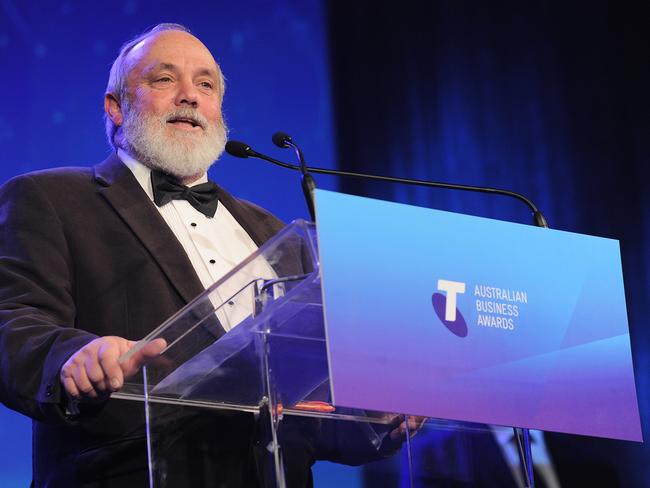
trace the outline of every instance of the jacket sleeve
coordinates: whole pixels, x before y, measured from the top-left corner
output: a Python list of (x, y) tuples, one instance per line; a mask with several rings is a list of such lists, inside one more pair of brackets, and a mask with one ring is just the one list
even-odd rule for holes
[(0, 190), (0, 401), (10, 408), (41, 421), (65, 421), (61, 411), (62, 389), (59, 379), (60, 368), (74, 352), (95, 338), (93, 334), (74, 328), (75, 318), (73, 263), (68, 251), (64, 225), (46, 193), (38, 184), (38, 178), (27, 175), (10, 180)]

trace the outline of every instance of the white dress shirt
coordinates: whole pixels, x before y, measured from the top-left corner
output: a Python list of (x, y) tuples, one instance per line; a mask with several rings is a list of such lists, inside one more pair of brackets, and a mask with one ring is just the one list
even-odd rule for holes
[[(157, 209), (184, 249), (203, 286), (207, 289), (258, 248), (249, 235), (227, 210), (223, 204), (219, 204), (214, 217), (208, 217), (194, 208), (185, 200), (173, 200)], [(217, 313), (219, 319), (226, 332), (252, 313), (254, 306), (252, 289), (247, 290), (238, 300), (230, 301), (230, 297), (248, 284), (253, 279), (262, 277), (268, 279), (275, 277), (273, 270), (266, 262), (258, 259), (236, 278), (228, 280), (210, 296), (215, 305), (228, 301), (223, 310)], [(133, 158), (125, 151), (118, 149), (118, 156), (131, 171), (149, 198), (153, 203), (153, 190), (151, 180), (151, 169)], [(203, 175), (200, 179), (188, 186), (197, 185), (208, 181), (207, 175)]]

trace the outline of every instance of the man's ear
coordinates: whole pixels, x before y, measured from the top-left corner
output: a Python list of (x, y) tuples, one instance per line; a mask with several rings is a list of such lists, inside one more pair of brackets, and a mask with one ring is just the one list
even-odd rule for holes
[(120, 103), (113, 93), (106, 93), (104, 101), (104, 108), (105, 112), (114, 125), (118, 127), (122, 125), (123, 121), (123, 116)]

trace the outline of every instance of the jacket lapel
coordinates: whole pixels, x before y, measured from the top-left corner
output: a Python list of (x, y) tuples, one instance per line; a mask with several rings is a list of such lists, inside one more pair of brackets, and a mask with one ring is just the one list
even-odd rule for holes
[(119, 159), (116, 154), (112, 154), (107, 160), (95, 166), (95, 179), (100, 187), (99, 192), (120, 216), (149, 252), (154, 260), (160, 267), (171, 283), (186, 303), (205, 291), (190, 261), (180, 243), (130, 171)]
[[(249, 235), (255, 244), (260, 247), (284, 228), (285, 224), (271, 214), (252, 203), (236, 199), (220, 188), (219, 193), (219, 200), (228, 210)], [(308, 255), (303, 240), (294, 235), (295, 239), (286, 239), (281, 250), (282, 259), (274, 261), (271, 265), (279, 276), (308, 273), (313, 270), (311, 259)]]
[(231, 214), (248, 234), (256, 245), (259, 247), (276, 234), (283, 224), (269, 214), (260, 210), (259, 212), (253, 212), (243, 204), (223, 189), (219, 187), (219, 200), (228, 210)]

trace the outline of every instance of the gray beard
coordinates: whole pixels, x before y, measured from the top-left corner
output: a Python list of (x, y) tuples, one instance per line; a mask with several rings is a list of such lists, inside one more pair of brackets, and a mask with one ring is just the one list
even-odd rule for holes
[[(123, 103), (124, 122), (121, 128), (127, 151), (143, 164), (153, 169), (162, 171), (181, 180), (202, 175), (223, 153), (227, 139), (227, 131), (224, 121), (212, 124), (196, 110), (188, 107), (178, 109), (161, 116), (145, 115), (128, 103)], [(172, 137), (167, 131), (167, 121), (176, 117), (191, 117), (200, 122), (204, 130), (198, 133), (175, 130)]]

